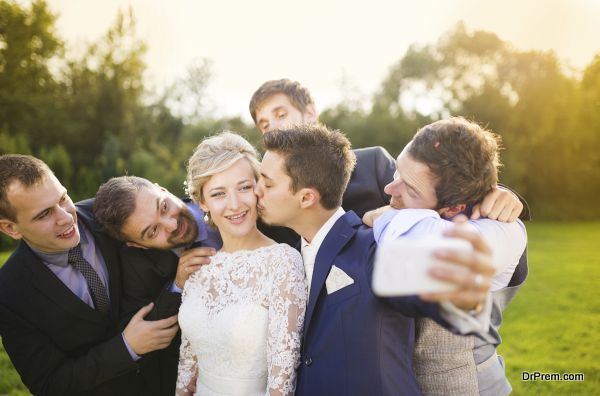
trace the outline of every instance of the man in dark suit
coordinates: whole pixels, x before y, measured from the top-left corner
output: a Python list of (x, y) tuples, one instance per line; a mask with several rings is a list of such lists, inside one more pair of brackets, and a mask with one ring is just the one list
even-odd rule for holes
[[(288, 129), (269, 132), (263, 136), (266, 151), (261, 166), (261, 177), (256, 188), (259, 210), (265, 222), (289, 227), (302, 236), (301, 249), (310, 291), (304, 326), (303, 345), (296, 395), (357, 395), (372, 394), (381, 395), (420, 394), (412, 368), (412, 358), (414, 346), (414, 320), (408, 316), (428, 316), (448, 328), (461, 333), (486, 329), (490, 312), (482, 313), (477, 308), (488, 295), (493, 269), (490, 250), (479, 236), (455, 229), (455, 236), (465, 238), (473, 244), (476, 254), (466, 256), (448, 253), (443, 258), (465, 268), (435, 270), (430, 274), (436, 278), (457, 284), (456, 292), (415, 297), (377, 298), (371, 290), (371, 281), (376, 244), (371, 230), (364, 227), (359, 217), (351, 211), (346, 212), (341, 208), (342, 194), (348, 182), (355, 160), (348, 141), (343, 134), (318, 125), (297, 125)], [(433, 302), (447, 300), (442, 305)]]
[(0, 159), (0, 231), (21, 242), (0, 271), (0, 333), (5, 348), (23, 382), (33, 394), (66, 395), (74, 394), (99, 395), (115, 394), (120, 395), (137, 394), (139, 389), (138, 360), (146, 353), (166, 347), (178, 331), (175, 317), (153, 322), (142, 320), (150, 312), (152, 305), (145, 306), (137, 312), (122, 331), (118, 327), (121, 297), (120, 268), (117, 249), (120, 243), (104, 234), (99, 228), (90, 211), (89, 202), (75, 206), (64, 188), (44, 162), (34, 157), (22, 155), (2, 155)]
[[(265, 81), (253, 94), (249, 106), (250, 113), (258, 129), (263, 133), (293, 125), (318, 123), (318, 113), (309, 90), (298, 82), (287, 79)], [(384, 190), (385, 186), (394, 180), (395, 161), (385, 148), (378, 146), (352, 150), (356, 158), (356, 164), (342, 198), (342, 206), (346, 211), (353, 210), (361, 219), (366, 212), (388, 205), (391, 197)], [(509, 190), (502, 188), (495, 188), (484, 200), (481, 205), (476, 205), (473, 212), (476, 218), (480, 215), (492, 219), (497, 219), (505, 213), (521, 213), (524, 200)], [(300, 238), (294, 232), (283, 227), (269, 226), (259, 223), (259, 228), (267, 235), (279, 242), (285, 242), (294, 246)], [(514, 221), (515, 217), (500, 218), (501, 221)], [(525, 217), (530, 216), (524, 212)]]
[[(318, 113), (309, 90), (297, 82), (286, 79), (266, 81), (254, 92), (249, 105), (250, 113), (258, 129), (263, 133), (296, 124), (312, 124), (318, 122)], [(353, 210), (360, 218), (366, 212), (389, 204), (390, 196), (383, 191), (385, 186), (392, 181), (395, 169), (394, 160), (385, 148), (379, 146), (352, 150), (356, 158), (356, 164), (347, 187), (343, 196), (342, 207), (347, 210)]]
[[(181, 293), (188, 276), (209, 262), (209, 258), (222, 244), (217, 232), (206, 225), (202, 219), (204, 215), (199, 207), (190, 201), (183, 201), (165, 189), (143, 178), (132, 176), (113, 177), (99, 188), (94, 203), (94, 212), (96, 219), (106, 232), (125, 243), (121, 248), (123, 295), (122, 301), (123, 317), (122, 323), (142, 306), (154, 301), (154, 308), (147, 317), (151, 320), (158, 320), (177, 314), (181, 301)], [(178, 335), (168, 348), (149, 354), (140, 364), (140, 376), (153, 385), (144, 391), (149, 395), (171, 395), (175, 393), (180, 340)]]

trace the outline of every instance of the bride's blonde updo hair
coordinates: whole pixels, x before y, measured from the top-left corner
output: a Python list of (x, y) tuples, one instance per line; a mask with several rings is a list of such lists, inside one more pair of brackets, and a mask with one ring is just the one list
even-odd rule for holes
[(259, 164), (257, 152), (251, 144), (240, 135), (227, 131), (220, 133), (220, 134), (205, 138), (196, 148), (189, 160), (187, 166), (186, 191), (190, 198), (196, 203), (203, 202), (202, 190), (205, 183), (213, 176), (226, 170), (234, 164), (237, 160), (244, 158), (249, 162), (254, 172), (255, 179), (258, 179), (259, 173)]

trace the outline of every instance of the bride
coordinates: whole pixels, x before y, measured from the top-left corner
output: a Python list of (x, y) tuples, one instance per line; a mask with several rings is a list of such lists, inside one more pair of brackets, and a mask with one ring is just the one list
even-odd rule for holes
[(257, 199), (253, 191), (258, 175), (258, 160), (254, 148), (240, 136), (227, 131), (219, 135), (205, 139), (196, 149), (189, 161), (187, 180), (188, 193), (206, 214), (205, 220), (218, 229), (223, 241), (223, 248), (211, 259), (211, 263), (189, 277), (183, 292), (179, 318), (182, 335), (177, 385), (177, 395), (223, 395), (293, 395), (295, 388), (295, 370), (299, 362), (301, 335), (307, 294), (304, 270), (300, 254), (288, 245), (276, 243), (257, 230)]

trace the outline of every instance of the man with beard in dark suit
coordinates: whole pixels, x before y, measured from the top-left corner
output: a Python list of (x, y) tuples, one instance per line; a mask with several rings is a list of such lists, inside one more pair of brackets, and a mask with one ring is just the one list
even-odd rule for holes
[[(124, 242), (119, 253), (124, 263), (122, 269), (123, 297), (123, 323), (141, 307), (154, 301), (154, 308), (148, 316), (149, 320), (158, 320), (178, 313), (181, 302), (181, 293), (188, 276), (210, 261), (209, 257), (222, 245), (219, 234), (204, 223), (202, 210), (190, 201), (183, 201), (165, 189), (143, 178), (134, 176), (113, 177), (99, 188), (94, 203), (94, 213), (97, 220), (110, 235)], [(153, 353), (140, 363), (141, 376), (154, 385), (145, 390), (147, 395), (171, 395), (175, 393), (180, 340), (178, 335), (168, 348)]]
[(121, 292), (120, 265), (118, 254), (119, 242), (107, 236), (100, 230), (93, 217), (88, 202), (74, 205), (66, 190), (45, 163), (34, 157), (23, 155), (2, 155), (0, 159), (0, 231), (12, 238), (20, 241), (16, 249), (0, 270), (0, 333), (5, 349), (24, 383), (33, 394), (64, 395), (76, 394), (95, 395), (115, 394), (120, 395), (139, 394), (138, 360), (147, 353), (167, 347), (178, 330), (175, 316), (154, 322), (144, 320), (153, 305), (142, 307), (121, 330), (118, 325), (120, 314)]

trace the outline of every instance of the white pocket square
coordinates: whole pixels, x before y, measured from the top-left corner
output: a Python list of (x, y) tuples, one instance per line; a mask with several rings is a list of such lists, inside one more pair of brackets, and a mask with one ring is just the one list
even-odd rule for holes
[(326, 285), (327, 293), (331, 294), (341, 289), (354, 283), (354, 280), (341, 269), (334, 265), (333, 265), (328, 276), (326, 280)]

